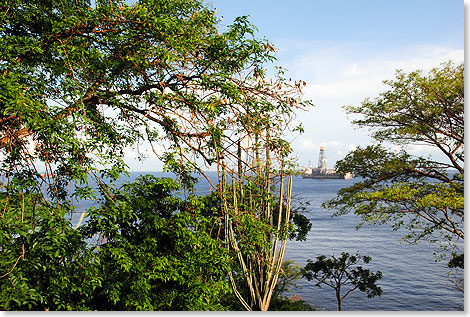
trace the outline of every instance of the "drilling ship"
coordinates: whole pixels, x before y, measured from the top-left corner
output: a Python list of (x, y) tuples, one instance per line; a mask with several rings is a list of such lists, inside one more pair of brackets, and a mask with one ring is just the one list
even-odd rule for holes
[(326, 179), (352, 179), (352, 173), (347, 173), (344, 175), (339, 174), (333, 169), (328, 169), (327, 165), (327, 161), (325, 151), (325, 147), (321, 145), (319, 156), (318, 167), (316, 168), (311, 167), (310, 165), (303, 170), (301, 174), (303, 178)]

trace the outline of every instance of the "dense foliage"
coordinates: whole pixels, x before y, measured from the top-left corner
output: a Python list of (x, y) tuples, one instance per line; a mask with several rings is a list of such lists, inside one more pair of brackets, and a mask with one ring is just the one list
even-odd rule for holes
[[(382, 224), (389, 223), (396, 229), (403, 227), (408, 229), (406, 239), (414, 243), (421, 239), (438, 243), (445, 251), (442, 255), (463, 258), (464, 220), (464, 65), (455, 66), (449, 62), (433, 70), (426, 76), (419, 71), (408, 74), (398, 72), (395, 80), (384, 81), (390, 88), (374, 100), (366, 99), (361, 106), (347, 108), (348, 112), (361, 117), (353, 123), (361, 127), (369, 127), (373, 132), (372, 136), (377, 140), (378, 144), (357, 148), (336, 164), (340, 172), (352, 172), (361, 180), (350, 187), (340, 190), (336, 198), (327, 202), (325, 206), (337, 210), (337, 214), (353, 212), (361, 216), (364, 221)], [(435, 151), (432, 157), (421, 157), (410, 154), (409, 150), (417, 146), (424, 146)], [(401, 151), (392, 151), (386, 145), (386, 141), (401, 147)], [(452, 261), (457, 264), (461, 263), (463, 268), (463, 261)]]
[(0, 267), (2, 274), (0, 278), (0, 309), (5, 310), (42, 310), (87, 309), (86, 294), (99, 285), (100, 281), (96, 279), (94, 270), (89, 264), (89, 260), (84, 239), (61, 214), (61, 210), (45, 202), (39, 195), (31, 194), (10, 194), (6, 195), (2, 192), (1, 199), (2, 206), (9, 206), (3, 210), (0, 226), (0, 248), (2, 256)]
[(218, 310), (224, 309), (219, 303), (220, 297), (229, 291), (229, 286), (225, 279), (228, 269), (227, 257), (223, 247), (209, 235), (214, 219), (203, 217), (200, 211), (205, 207), (199, 197), (191, 196), (184, 200), (174, 194), (179, 188), (173, 179), (156, 179), (149, 175), (139, 177), (135, 183), (124, 185), (121, 191), (113, 190), (113, 197), (107, 197), (100, 208), (90, 211), (86, 225), (82, 229), (85, 238), (99, 237), (103, 241), (94, 248), (95, 262), (104, 287), (95, 291), (92, 308), (100, 310)]
[[(282, 69), (271, 78), (266, 77), (265, 63), (274, 61), (275, 48), (268, 40), (255, 38), (256, 30), (245, 17), (236, 18), (232, 25), (220, 27), (214, 10), (200, 1), (186, 0), (145, 0), (129, 2), (119, 0), (37, 1), (6, 0), (0, 2), (0, 171), (1, 224), (0, 247), (5, 256), (0, 266), (1, 309), (222, 309), (220, 298), (228, 291), (226, 275), (240, 268), (236, 259), (255, 261), (275, 247), (284, 245), (289, 235), (303, 239), (308, 229), (308, 221), (288, 208), (288, 195), (270, 193), (274, 179), (288, 174), (290, 146), (283, 138), (296, 109), (310, 103), (301, 101), (303, 83), (283, 79)], [(142, 145), (147, 146), (165, 163), (165, 169), (175, 173), (186, 195), (184, 199), (174, 193), (177, 189), (173, 181), (144, 178), (118, 189), (113, 185), (127, 170), (123, 155), (128, 151), (139, 152)], [(227, 187), (212, 185), (217, 194), (202, 198), (188, 195), (195, 181), (193, 174), (213, 165), (232, 182), (218, 181), (222, 184), (252, 187), (252, 194), (240, 215), (230, 208), (234, 197)], [(262, 291), (263, 303), (243, 306), (248, 309), (267, 309), (280, 271), (283, 252), (274, 253), (270, 260), (259, 265), (261, 280), (269, 275), (269, 286)], [(84, 211), (77, 227), (74, 216), (80, 201), (100, 201), (101, 205)], [(258, 237), (264, 238), (256, 248), (251, 245)], [(268, 213), (259, 218), (258, 209)], [(283, 220), (272, 223), (274, 215)], [(242, 248), (232, 249), (239, 243)]]
[[(221, 217), (217, 196), (213, 194), (206, 196), (189, 196), (184, 199), (175, 180), (166, 178), (158, 179), (150, 175), (140, 176), (134, 183), (126, 183), (120, 189), (110, 188), (109, 195), (104, 197), (99, 207), (90, 209), (85, 224), (76, 230), (71, 222), (56, 214), (57, 208), (43, 205), (32, 196), (8, 197), (12, 207), (16, 205), (21, 211), (11, 208), (3, 215), (8, 221), (1, 222), (0, 248), (3, 252), (2, 271), (6, 272), (0, 280), (0, 308), (7, 310), (210, 310), (244, 309), (232, 293), (227, 277), (229, 270), (240, 275), (236, 266), (229, 266), (230, 256), (220, 236), (217, 225)], [(279, 286), (275, 288), (273, 310), (313, 309), (302, 301), (293, 302), (280, 296), (299, 278), (299, 272), (292, 271), (290, 263), (286, 261)], [(14, 218), (21, 214), (23, 222)]]
[[(175, 195), (179, 187), (173, 179), (156, 179), (150, 176), (143, 176), (133, 183), (124, 185), (121, 190), (113, 189), (112, 196), (105, 198), (101, 207), (90, 210), (86, 224), (78, 230), (61, 217), (54, 215), (55, 209), (42, 206), (26, 197), (19, 208), (24, 208), (22, 227), (2, 222), (0, 246), (3, 252), (2, 270), (7, 272), (0, 281), (0, 304), (3, 309), (68, 310), (92, 309), (97, 310), (204, 310), (225, 309), (220, 304), (220, 298), (231, 290), (225, 278), (228, 270), (227, 255), (223, 246), (209, 235), (213, 220), (200, 215), (204, 207), (203, 198), (192, 196), (184, 200)], [(28, 231), (30, 220), (35, 222), (35, 232)]]

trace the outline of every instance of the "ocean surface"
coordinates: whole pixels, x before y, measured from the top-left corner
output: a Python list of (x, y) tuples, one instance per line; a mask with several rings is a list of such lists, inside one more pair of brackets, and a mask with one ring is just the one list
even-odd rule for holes
[[(433, 253), (436, 249), (437, 245), (424, 242), (412, 245), (400, 241), (405, 234), (404, 230), (394, 231), (389, 226), (368, 224), (356, 231), (356, 227), (360, 222), (360, 218), (352, 213), (331, 218), (332, 211), (320, 207), (323, 202), (335, 197), (340, 188), (349, 186), (356, 180), (339, 180), (305, 179), (297, 176), (293, 183), (293, 195), (311, 202), (306, 215), (313, 224), (305, 243), (293, 241), (288, 244), (286, 257), (291, 259), (303, 266), (307, 263), (307, 259), (315, 260), (318, 255), (340, 256), (342, 252), (359, 253), (371, 256), (373, 261), (363, 266), (375, 271), (380, 270), (384, 276), (376, 283), (382, 287), (383, 293), (381, 297), (367, 298), (366, 294), (357, 290), (349, 294), (342, 302), (342, 310), (378, 310), (395, 311), (400, 310), (415, 311), (430, 310), (435, 311), (464, 310), (464, 295), (454, 288), (448, 277), (449, 270), (443, 262), (436, 262)], [(337, 305), (334, 290), (325, 286), (317, 287), (314, 282), (302, 279), (297, 282), (300, 288), (292, 294), (298, 294), (307, 302), (325, 310), (337, 310)]]
[[(380, 270), (384, 276), (377, 282), (384, 292), (381, 297), (367, 298), (366, 294), (357, 290), (349, 294), (342, 302), (342, 311), (369, 311), (373, 310), (388, 311), (458, 311), (464, 309), (464, 295), (453, 287), (448, 275), (449, 271), (444, 262), (436, 262), (433, 253), (436, 249), (436, 245), (424, 242), (414, 245), (399, 241), (405, 235), (404, 231), (393, 231), (389, 226), (368, 224), (356, 231), (356, 227), (361, 221), (354, 213), (331, 218), (332, 211), (321, 208), (323, 202), (335, 197), (339, 189), (352, 185), (357, 180), (329, 179), (304, 179), (297, 175), (293, 183), (293, 195), (295, 199), (307, 201), (310, 203), (305, 214), (311, 221), (312, 227), (305, 242), (289, 241), (287, 246), (285, 259), (291, 259), (303, 267), (309, 259), (315, 260), (318, 255), (340, 256), (341, 252), (358, 253), (371, 256), (373, 261), (363, 266), (374, 271)], [(302, 299), (320, 310), (337, 310), (337, 304), (334, 290), (325, 286), (317, 287), (314, 282), (301, 279), (296, 282), (299, 288), (286, 295), (300, 295)], [(209, 193), (209, 184), (202, 177), (196, 188), (198, 194)], [(143, 173), (135, 172), (120, 181), (132, 181)], [(173, 176), (159, 172), (152, 172), (156, 177)], [(216, 182), (216, 173), (209, 173), (210, 179)], [(88, 208), (92, 202), (82, 202), (82, 208)]]

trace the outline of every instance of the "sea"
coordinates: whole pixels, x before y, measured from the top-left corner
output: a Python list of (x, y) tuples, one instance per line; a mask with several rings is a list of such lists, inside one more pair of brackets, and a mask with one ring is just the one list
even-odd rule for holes
[[(362, 266), (373, 271), (381, 271), (383, 276), (377, 283), (384, 291), (380, 297), (368, 298), (366, 294), (357, 290), (349, 294), (342, 302), (342, 311), (464, 311), (464, 294), (455, 288), (449, 270), (443, 261), (436, 261), (435, 253), (437, 245), (425, 242), (410, 244), (401, 240), (406, 232), (401, 230), (394, 231), (390, 226), (367, 224), (359, 229), (355, 228), (361, 222), (358, 216), (351, 214), (332, 217), (334, 211), (322, 208), (322, 203), (335, 197), (340, 189), (351, 185), (358, 180), (330, 179), (304, 179), (296, 175), (293, 180), (293, 200), (310, 202), (304, 214), (310, 220), (312, 227), (305, 241), (289, 241), (287, 245), (285, 259), (291, 259), (302, 267), (306, 265), (308, 259), (315, 261), (316, 257), (322, 255), (339, 257), (343, 251), (352, 254), (358, 253), (370, 256), (373, 261)], [(318, 287), (315, 282), (301, 279), (295, 282), (298, 287), (291, 290), (286, 296), (296, 295), (319, 310), (333, 311), (338, 309), (334, 290), (326, 286)], [(157, 177), (175, 177), (171, 174), (159, 172), (132, 172), (129, 176), (121, 178), (118, 183), (133, 181), (141, 174), (151, 174)], [(210, 190), (210, 184), (202, 176), (195, 188), (197, 194), (207, 194)], [(215, 184), (217, 180), (216, 172), (208, 172), (209, 179)], [(81, 208), (89, 208), (94, 202), (82, 202)]]

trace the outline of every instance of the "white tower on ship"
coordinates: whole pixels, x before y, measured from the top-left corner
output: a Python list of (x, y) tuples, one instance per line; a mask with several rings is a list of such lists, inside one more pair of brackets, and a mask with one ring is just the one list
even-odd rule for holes
[(327, 171), (327, 161), (325, 151), (325, 147), (323, 146), (321, 146), (320, 149), (318, 165), (318, 168), (322, 173), (326, 173)]

